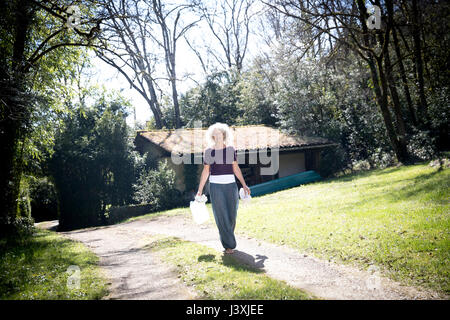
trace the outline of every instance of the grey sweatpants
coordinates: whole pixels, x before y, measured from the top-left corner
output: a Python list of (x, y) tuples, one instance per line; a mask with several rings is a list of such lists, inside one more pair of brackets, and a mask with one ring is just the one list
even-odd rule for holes
[(236, 240), (234, 235), (239, 199), (238, 189), (236, 181), (231, 183), (224, 184), (214, 183), (210, 183), (210, 200), (211, 200), (214, 217), (219, 231), (220, 238), (222, 245), (225, 249), (234, 249), (236, 246)]

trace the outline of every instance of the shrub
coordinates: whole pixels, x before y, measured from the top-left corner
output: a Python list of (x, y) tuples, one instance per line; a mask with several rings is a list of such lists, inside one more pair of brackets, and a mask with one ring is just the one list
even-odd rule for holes
[(336, 147), (329, 147), (324, 149), (321, 154), (320, 163), (320, 173), (322, 177), (327, 177), (331, 176), (340, 171), (345, 169), (347, 167), (348, 159), (347, 155), (344, 149), (340, 145)]
[(184, 172), (185, 189), (187, 193), (188, 192), (194, 191), (195, 192), (198, 185), (199, 181), (198, 173), (199, 165), (195, 164), (185, 164), (183, 168)]
[(107, 210), (108, 223), (111, 224), (117, 223), (126, 220), (126, 219), (146, 214), (150, 213), (155, 211), (151, 205), (146, 204), (142, 205), (131, 205), (116, 207), (112, 207)]
[(357, 160), (359, 161), (354, 161), (352, 164), (352, 170), (357, 171), (362, 171), (371, 169), (371, 166), (369, 161), (367, 160)]
[(138, 179), (137, 183), (133, 185), (134, 193), (134, 200), (140, 204), (149, 204), (156, 210), (164, 210), (176, 207), (180, 204), (181, 194), (175, 187), (175, 172), (168, 165), (166, 161), (160, 161), (156, 170), (148, 169), (150, 170), (144, 170)]
[(15, 217), (5, 216), (7, 217), (0, 217), (0, 237), (8, 239), (8, 241), (20, 241), (32, 235), (34, 231), (34, 222), (33, 218), (29, 217), (25, 217), (21, 216)]
[(35, 221), (37, 222), (49, 220), (54, 220), (58, 218), (57, 205), (57, 197), (55, 188), (53, 183), (49, 181), (48, 177), (36, 178), (34, 177), (30, 179), (29, 185), (30, 187), (31, 209), (31, 214)]
[(372, 167), (383, 168), (384, 168), (395, 165), (398, 162), (395, 155), (392, 151), (383, 150), (382, 148), (376, 148), (374, 152), (369, 156), (368, 160), (372, 165)]
[(429, 160), (437, 155), (436, 142), (436, 138), (431, 135), (429, 131), (422, 131), (416, 130), (414, 134), (410, 138), (408, 146), (408, 151), (412, 156), (421, 160)]
[(114, 101), (106, 104), (103, 100), (92, 108), (80, 108), (75, 115), (67, 117), (64, 122), (64, 129), (56, 135), (54, 151), (49, 166), (58, 193), (59, 221), (59, 230), (66, 230), (94, 226), (107, 223), (105, 214), (107, 206), (119, 206), (128, 204), (132, 202), (132, 184), (135, 180), (133, 159), (126, 121), (126, 113), (122, 104)]
[(18, 202), (18, 212), (19, 216), (24, 217), (30, 218), (31, 216), (31, 212), (30, 195), (29, 186), (28, 182), (26, 178), (22, 178), (20, 182), (20, 188)]

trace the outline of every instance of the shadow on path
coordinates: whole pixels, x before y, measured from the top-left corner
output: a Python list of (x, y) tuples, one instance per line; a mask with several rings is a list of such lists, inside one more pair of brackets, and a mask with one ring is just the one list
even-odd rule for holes
[(249, 267), (255, 272), (259, 273), (260, 272), (265, 272), (264, 267), (264, 261), (268, 259), (268, 257), (263, 255), (256, 254), (256, 256), (251, 255), (245, 252), (238, 250), (234, 250), (234, 254), (224, 254), (222, 257), (223, 264), (235, 268), (241, 268), (241, 266), (236, 265), (236, 262), (241, 263)]

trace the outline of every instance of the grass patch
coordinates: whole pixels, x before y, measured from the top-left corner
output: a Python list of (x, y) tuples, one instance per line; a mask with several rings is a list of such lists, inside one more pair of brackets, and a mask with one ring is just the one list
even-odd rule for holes
[(322, 182), (301, 186), (264, 196), (253, 198), (250, 204), (239, 208), (237, 226), (237, 232), (279, 244), (285, 244), (289, 246), (325, 259), (332, 259), (338, 262), (350, 263), (365, 267), (375, 264), (381, 267), (386, 275), (407, 284), (426, 286), (450, 294), (449, 276), (450, 248), (449, 234), (450, 230), (450, 169), (439, 170), (423, 165), (414, 165), (364, 172)]
[(194, 287), (201, 299), (215, 300), (220, 299), (232, 300), (236, 299), (249, 300), (257, 299), (266, 300), (299, 300), (312, 299), (313, 297), (299, 289), (291, 287), (283, 281), (273, 279), (265, 275), (262, 271), (240, 263), (230, 255), (225, 255), (205, 246), (175, 238), (155, 238), (146, 248), (159, 253), (163, 261), (176, 266), (178, 272), (182, 280), (188, 285)]
[[(83, 300), (100, 299), (108, 293), (106, 281), (98, 265), (98, 257), (82, 244), (62, 237), (51, 231), (36, 229), (34, 235), (20, 242), (12, 244), (4, 242), (0, 243), (0, 299), (17, 300), (49, 300), (58, 299)], [(66, 284), (70, 274), (65, 272), (70, 265), (76, 265), (80, 268), (81, 274), (80, 289), (69, 289)]]
[[(450, 169), (439, 170), (424, 164), (413, 165), (366, 171), (333, 179), (292, 188), (252, 199), (250, 204), (244, 205), (240, 202), (236, 232), (277, 244), (285, 245), (320, 258), (357, 266), (364, 269), (373, 264), (377, 265), (382, 273), (390, 278), (408, 285), (417, 285), (427, 287), (446, 294), (450, 294)], [(143, 216), (149, 218), (165, 215), (191, 215), (189, 208), (180, 208)], [(211, 217), (209, 224), (214, 225), (211, 204), (207, 204)]]
[(185, 215), (187, 211), (186, 210), (186, 208), (176, 208), (172, 209), (163, 211), (149, 213), (147, 214), (129, 218), (125, 220), (120, 222), (121, 223), (128, 222), (141, 219), (154, 219), (163, 216), (168, 216)]

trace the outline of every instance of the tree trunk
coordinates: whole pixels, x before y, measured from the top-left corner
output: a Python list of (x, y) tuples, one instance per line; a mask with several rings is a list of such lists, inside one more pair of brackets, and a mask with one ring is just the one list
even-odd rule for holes
[(150, 94), (150, 98), (149, 100), (147, 96), (146, 100), (150, 106), (155, 118), (155, 122), (156, 126), (158, 129), (162, 129), (166, 124), (163, 118), (162, 112), (157, 98), (156, 91), (153, 84), (153, 79), (150, 77), (146, 76), (145, 79)]
[[(368, 57), (367, 61), (371, 72), (371, 75), (377, 102), (381, 112), (385, 125), (388, 137), (395, 154), (399, 162), (404, 162), (408, 159), (406, 146), (407, 145), (398, 140), (391, 116), (388, 106), (387, 94), (388, 88), (387, 81), (383, 67), (383, 57), (388, 49), (387, 42), (385, 46), (385, 42), (389, 41), (389, 34), (387, 31), (385, 39), (379, 38), (383, 41), (384, 49), (380, 55), (381, 56), (375, 56), (373, 52), (368, 52)], [(367, 12), (363, 0), (358, 0), (357, 2), (359, 13), (360, 13), (359, 18), (364, 32), (363, 39), (366, 46), (369, 47), (369, 32), (365, 23), (367, 18)]]
[(419, 103), (418, 110), (421, 122), (427, 127), (429, 123), (428, 114), (428, 107), (425, 95), (423, 69), (422, 51), (421, 47), (420, 30), (419, 25), (420, 21), (419, 14), (417, 6), (417, 0), (412, 0), (412, 28), (413, 44), (416, 70), (417, 74), (419, 94)]
[[(401, 143), (401, 141), (397, 139), (397, 135), (394, 128), (390, 112), (388, 107), (387, 94), (387, 83), (386, 78), (384, 74), (381, 57), (377, 59), (377, 67), (376, 67), (372, 57), (370, 57), (369, 67), (370, 67), (373, 82), (377, 100), (385, 125), (387, 133), (393, 149), (399, 162), (407, 162), (408, 157), (407, 154), (406, 144)], [(379, 78), (378, 80), (377, 70), (378, 69)]]
[[(1, 150), (0, 185), (0, 222), (3, 226), (7, 224), (7, 220), (15, 219), (18, 213), (18, 202), (22, 172), (21, 159), (18, 155), (18, 146), (23, 134), (24, 126), (28, 121), (30, 116), (28, 104), (23, 102), (20, 96), (25, 90), (24, 83), (24, 76), (22, 70), (25, 60), (24, 55), (29, 27), (32, 17), (30, 1), (24, 0), (19, 0), (15, 9), (13, 53), (11, 61), (11, 68), (9, 70), (7, 63), (1, 66), (0, 82), (2, 82), (1, 93), (3, 101), (1, 107), (0, 124)], [(6, 57), (5, 52), (1, 52), (3, 56)]]
[(401, 105), (398, 96), (397, 91), (392, 73), (391, 64), (388, 49), (385, 55), (385, 60), (386, 76), (394, 108), (394, 113), (396, 117), (396, 121), (398, 134), (398, 142), (400, 151), (402, 155), (403, 160), (400, 162), (407, 162), (409, 158), (407, 151), (406, 129), (401, 109)]
[(18, 145), (18, 137), (19, 133), (17, 121), (9, 119), (2, 119), (2, 123), (0, 127), (2, 131), (1, 135), (2, 145), (0, 150), (2, 155), (0, 173), (0, 217), (2, 220), (0, 223), (6, 223), (6, 220), (17, 217), (17, 200), (19, 196), (19, 190), (21, 174), (20, 169), (21, 166), (16, 162), (17, 149)]
[(171, 71), (172, 69), (171, 76), (172, 97), (172, 98), (174, 106), (175, 126), (176, 129), (181, 128), (180, 108), (179, 105), (177, 89), (176, 82), (175, 55), (175, 51), (170, 55), (171, 67)]
[(397, 129), (401, 140), (406, 138), (406, 129), (402, 113), (400, 100), (399, 99), (396, 86), (395, 85), (395, 80), (393, 76), (389, 52), (386, 52), (385, 59), (385, 69), (386, 77), (388, 82), (389, 90), (392, 100), (394, 109), (395, 117), (396, 115)]
[[(398, 96), (395, 79), (393, 73), (389, 49), (389, 43), (384, 51), (385, 65), (385, 73), (388, 86), (394, 109), (394, 115), (395, 113), (398, 135), (399, 139), (399, 143), (406, 157), (408, 158), (407, 154), (407, 150), (406, 129), (401, 108), (401, 104)], [(387, 9), (387, 26), (388, 30), (394, 30), (393, 13), (393, 6), (392, 1), (388, 0), (386, 1)], [(385, 41), (389, 41), (389, 37), (387, 34)]]
[(400, 49), (397, 34), (395, 26), (392, 30), (393, 42), (396, 55), (398, 62), (400, 74), (402, 81), (404, 94), (406, 99), (409, 112), (411, 119), (412, 122), (414, 126), (417, 126), (418, 124), (416, 113), (413, 104), (410, 93), (409, 88), (407, 81), (406, 74)]
[(172, 96), (174, 107), (175, 124), (175, 128), (181, 128), (180, 109), (179, 107), (178, 96), (176, 85), (176, 81), (174, 78), (172, 81)]
[(163, 119), (162, 119), (160, 114), (154, 105), (155, 105), (154, 101), (151, 99), (146, 95), (144, 95), (144, 98), (149, 106), (154, 116), (155, 121), (155, 125), (157, 129), (162, 129), (163, 127)]

